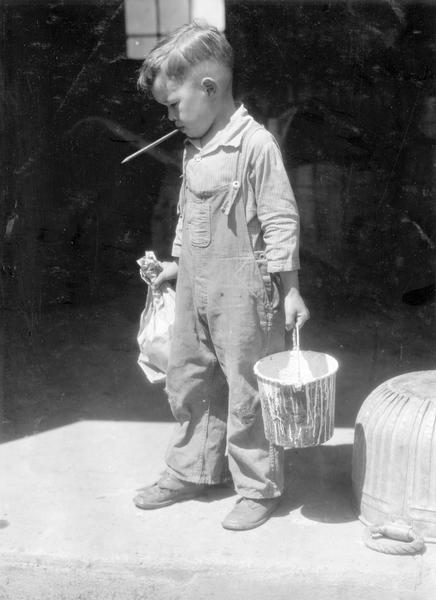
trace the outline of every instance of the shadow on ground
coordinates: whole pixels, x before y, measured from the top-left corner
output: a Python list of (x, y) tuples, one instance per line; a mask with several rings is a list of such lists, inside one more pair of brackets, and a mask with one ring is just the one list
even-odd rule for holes
[[(301, 449), (285, 450), (285, 490), (280, 506), (272, 517), (283, 517), (298, 509), (305, 518), (313, 521), (325, 523), (344, 523), (356, 520), (357, 516), (352, 506), (351, 470), (352, 444), (340, 444), (331, 446), (325, 445)], [(230, 479), (227, 483), (208, 487), (204, 496), (195, 499), (199, 502), (215, 502), (233, 496), (237, 497)], [(139, 493), (148, 486), (142, 486), (135, 491)]]
[(286, 459), (287, 471), (285, 499), (277, 516), (289, 513), (299, 506), (303, 516), (311, 520), (326, 523), (342, 523), (357, 520), (352, 508), (351, 499), (351, 470), (352, 444), (340, 444), (333, 446), (326, 445), (286, 451)]

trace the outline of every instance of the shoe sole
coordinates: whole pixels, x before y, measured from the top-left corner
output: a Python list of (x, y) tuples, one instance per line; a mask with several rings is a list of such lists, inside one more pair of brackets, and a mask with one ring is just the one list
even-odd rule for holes
[(140, 509), (148, 510), (152, 510), (165, 507), (174, 504), (195, 498), (204, 494), (198, 492), (196, 493), (190, 493), (184, 494), (175, 499), (164, 501), (160, 503), (137, 503), (134, 499), (133, 501), (136, 507)]
[(246, 531), (257, 528), (258, 527), (262, 525), (269, 520), (271, 515), (268, 515), (268, 516), (264, 518), (259, 521), (257, 521), (252, 524), (248, 526), (240, 526), (222, 523), (222, 527), (225, 529), (233, 531)]
[(250, 524), (251, 525), (244, 526), (230, 523), (226, 523), (225, 520), (221, 523), (223, 528), (228, 530), (235, 531), (246, 531), (257, 528), (267, 522), (274, 513), (279, 507), (281, 503), (278, 503), (270, 512), (261, 519)]

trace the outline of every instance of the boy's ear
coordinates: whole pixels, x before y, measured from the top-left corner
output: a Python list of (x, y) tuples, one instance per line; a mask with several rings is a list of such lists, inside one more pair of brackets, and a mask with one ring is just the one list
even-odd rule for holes
[(208, 96), (211, 96), (215, 94), (217, 89), (217, 84), (215, 80), (213, 78), (209, 77), (204, 77), (201, 82), (201, 85), (204, 90)]

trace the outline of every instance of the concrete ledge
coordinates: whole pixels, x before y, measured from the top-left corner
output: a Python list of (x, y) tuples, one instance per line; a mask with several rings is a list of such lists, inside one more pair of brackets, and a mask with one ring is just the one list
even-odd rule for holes
[(131, 504), (135, 490), (155, 479), (164, 467), (162, 460), (172, 423), (83, 421), (0, 445), (1, 498), (0, 508), (0, 600), (134, 600), (185, 600), (246, 598), (252, 600), (354, 599), (429, 600), (436, 597), (436, 546), (429, 546), (422, 556), (388, 556), (368, 550), (363, 543), (363, 527), (351, 510), (349, 477), (353, 430), (339, 428), (326, 446), (287, 453), (287, 491), (279, 511), (263, 527), (244, 533), (225, 531), (219, 523), (236, 501), (233, 492), (226, 488), (211, 489), (208, 496), (155, 511), (139, 511)]
[[(347, 572), (314, 566), (299, 570), (290, 562), (288, 569), (274, 568), (250, 568), (207, 564), (178, 566), (171, 565), (156, 567), (117, 563), (84, 563), (68, 561), (55, 561), (38, 557), (27, 557), (14, 558), (2, 556), (2, 566), (0, 570), (0, 599), (5, 600), (116, 600), (124, 599), (187, 600), (226, 600), (236, 598), (255, 600), (287, 600), (294, 598), (301, 600), (349, 600), (357, 598), (368, 600), (433, 600), (436, 583), (430, 572), (430, 564), (424, 565), (421, 559), (415, 566), (415, 573), (399, 577), (394, 571), (401, 572), (401, 565), (393, 565), (382, 575), (362, 571), (356, 563), (354, 570)], [(312, 561), (317, 555), (316, 550), (312, 556)]]

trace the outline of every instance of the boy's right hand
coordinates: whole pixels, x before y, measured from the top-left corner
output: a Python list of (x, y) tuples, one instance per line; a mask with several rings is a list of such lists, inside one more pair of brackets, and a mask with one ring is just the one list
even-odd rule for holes
[(178, 268), (178, 261), (172, 261), (168, 262), (164, 261), (161, 262), (162, 270), (153, 282), (152, 286), (158, 288), (166, 281), (173, 280), (177, 278)]

